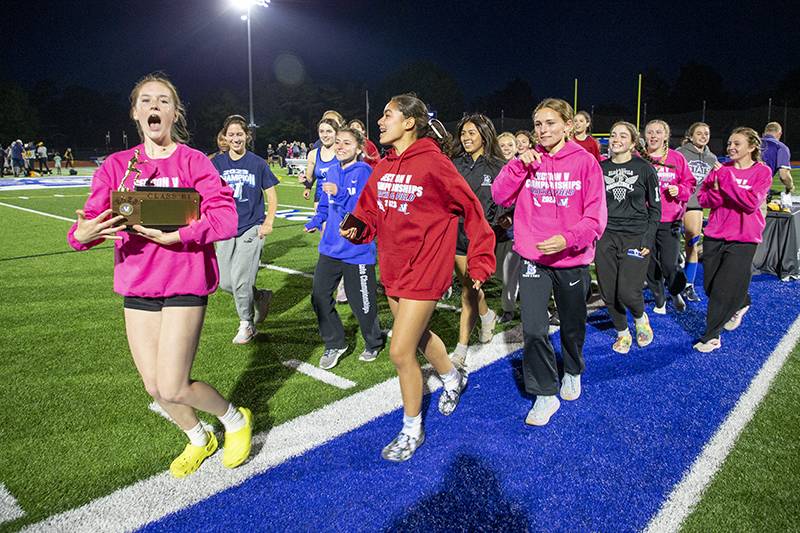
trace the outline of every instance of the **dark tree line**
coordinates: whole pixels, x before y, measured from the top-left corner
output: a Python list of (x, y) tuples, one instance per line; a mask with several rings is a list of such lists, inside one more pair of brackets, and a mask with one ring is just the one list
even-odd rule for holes
[[(285, 85), (273, 79), (256, 79), (254, 85), (254, 106), (257, 129), (257, 150), (262, 152), (266, 143), (285, 139), (314, 140), (316, 121), (326, 109), (336, 109), (346, 117), (365, 120), (365, 91), (369, 88), (371, 105), (370, 126), (375, 133), (374, 123), (388, 98), (395, 94), (413, 91), (432, 106), (443, 121), (457, 121), (464, 111), (480, 111), (492, 117), (528, 118), (538, 98), (545, 96), (543, 87), (535, 87), (542, 94), (536, 94), (528, 81), (517, 77), (491, 93), (467, 102), (460, 86), (453, 76), (437, 65), (429, 62), (415, 62), (402, 67), (390, 74), (375, 88), (359, 82), (320, 83), (310, 78), (295, 86)], [(17, 138), (25, 140), (44, 140), (51, 148), (62, 149), (67, 146), (93, 147), (102, 152), (106, 144), (106, 134), (110, 132), (110, 149), (123, 147), (122, 132), (126, 132), (130, 146), (139, 141), (136, 130), (128, 115), (128, 95), (103, 92), (83, 86), (58, 86), (51, 82), (43, 82), (27, 87), (14, 81), (0, 82), (0, 145), (5, 145)], [(800, 68), (795, 69), (758, 94), (744, 94), (728, 84), (713, 66), (691, 62), (682, 66), (676, 80), (669, 80), (656, 68), (644, 70), (643, 98), (649, 116), (699, 110), (704, 100), (708, 109), (740, 109), (763, 105), (772, 96), (776, 106), (800, 107)], [(223, 119), (231, 113), (247, 114), (248, 100), (246, 92), (226, 89), (184, 94), (194, 145), (208, 151), (214, 150), (216, 134)], [(595, 112), (606, 117), (630, 117), (636, 111), (623, 105), (595, 105)]]

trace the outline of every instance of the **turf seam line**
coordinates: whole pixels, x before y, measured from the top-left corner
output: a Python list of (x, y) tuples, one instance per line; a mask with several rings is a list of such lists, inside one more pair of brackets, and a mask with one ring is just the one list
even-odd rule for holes
[(357, 385), (356, 383), (326, 370), (295, 359), (291, 359), (281, 362), (285, 366), (294, 369), (303, 374), (320, 381), (343, 390), (351, 389)]
[(800, 337), (800, 317), (799, 315), (751, 382), (748, 388), (695, 460), (690, 469), (673, 489), (657, 514), (653, 516), (644, 533), (657, 533), (678, 532), (685, 520), (697, 505), (716, 474), (733, 448), (739, 436), (750, 421), (769, 390), (770, 386), (792, 352), (794, 346)]
[[(401, 407), (399, 379), (395, 377), (353, 394), (310, 413), (293, 419), (254, 436), (254, 447), (258, 452), (249, 462), (233, 470), (222, 467), (219, 451), (204, 464), (199, 471), (182, 480), (173, 479), (168, 472), (163, 472), (118, 490), (75, 509), (58, 514), (26, 527), (23, 531), (57, 530), (62, 531), (130, 531), (195, 504), (321, 445)], [(521, 325), (496, 335), (490, 343), (470, 348), (468, 354), (469, 370), (474, 371), (493, 363), (521, 348)], [(430, 368), (423, 368), (426, 394), (441, 388), (441, 381)], [(376, 441), (374, 450), (364, 452), (379, 454), (382, 443)]]

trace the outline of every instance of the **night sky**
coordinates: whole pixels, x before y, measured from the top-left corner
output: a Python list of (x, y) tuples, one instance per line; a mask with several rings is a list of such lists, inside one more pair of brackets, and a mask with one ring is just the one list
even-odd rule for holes
[[(692, 61), (715, 66), (732, 89), (748, 92), (768, 89), (788, 71), (800, 65), (797, 27), (800, 13), (797, 2), (573, 2), (372, 1), (274, 0), (271, 7), (253, 9), (253, 60), (256, 79), (274, 75), (276, 59), (285, 53), (302, 65), (305, 75), (316, 81), (354, 80), (376, 88), (385, 75), (410, 62), (422, 59), (433, 61), (456, 76), (468, 100), (500, 88), (516, 76), (530, 81), (536, 98), (552, 95), (571, 97), (573, 77), (581, 78), (580, 98), (583, 103), (634, 103), (636, 74), (648, 67), (658, 67), (667, 79), (676, 76), (680, 65)], [(151, 70), (164, 69), (186, 95), (219, 87), (239, 91), (247, 88), (246, 25), (228, 0), (108, 0), (79, 2), (45, 1), (5, 11), (2, 20), (3, 47), (1, 77), (28, 84), (44, 79), (127, 93), (137, 78)]]

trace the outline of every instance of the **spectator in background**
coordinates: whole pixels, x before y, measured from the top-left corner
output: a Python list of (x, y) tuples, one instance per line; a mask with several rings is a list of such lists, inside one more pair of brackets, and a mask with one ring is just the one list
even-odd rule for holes
[(277, 155), (279, 159), (279, 165), (282, 169), (286, 167), (286, 159), (288, 151), (287, 145), (286, 141), (282, 141), (278, 146), (277, 151)]
[(301, 159), (305, 159), (307, 158), (308, 148), (305, 142), (300, 143), (300, 157)]
[(34, 171), (34, 167), (36, 159), (36, 148), (33, 142), (31, 141), (25, 145), (25, 172), (26, 176), (31, 175)]
[(376, 146), (366, 135), (366, 128), (363, 122), (358, 119), (353, 119), (348, 123), (348, 127), (359, 131), (365, 140), (363, 156), (363, 161), (370, 165), (373, 169), (376, 165), (380, 158), (380, 153)]
[(66, 168), (74, 168), (74, 157), (71, 148), (68, 147), (65, 151), (64, 155), (65, 167)]
[(56, 175), (61, 175), (61, 169), (62, 169), (61, 165), (62, 159), (59, 153), (57, 151), (53, 156), (54, 168)]
[(40, 174), (51, 174), (50, 170), (47, 163), (48, 157), (47, 149), (43, 142), (39, 142), (37, 146), (36, 153), (36, 158), (38, 161)]
[(764, 163), (771, 169), (773, 178), (777, 172), (779, 178), (785, 187), (785, 191), (781, 193), (781, 206), (785, 208), (790, 208), (792, 204), (791, 194), (794, 188), (793, 181), (791, 174), (791, 155), (788, 147), (780, 141), (782, 134), (782, 126), (777, 122), (769, 122), (765, 127), (763, 136), (761, 140), (762, 152), (762, 158)]
[(11, 150), (11, 156), (13, 172), (14, 176), (18, 177), (21, 171), (24, 171), (23, 146), (22, 141), (19, 139), (12, 143)]
[(1, 144), (0, 145), (0, 177), (4, 176), (6, 159), (6, 149), (3, 148)]
[(598, 142), (591, 135), (591, 117), (587, 111), (578, 111), (575, 116), (574, 125), (573, 140), (591, 154), (600, 162), (600, 152)]

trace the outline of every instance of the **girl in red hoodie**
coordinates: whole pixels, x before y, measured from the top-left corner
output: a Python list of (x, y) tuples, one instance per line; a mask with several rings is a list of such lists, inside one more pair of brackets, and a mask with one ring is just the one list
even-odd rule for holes
[(698, 201), (702, 207), (711, 209), (703, 240), (704, 289), (708, 297), (707, 323), (706, 330), (694, 348), (702, 352), (710, 352), (721, 347), (720, 333), (723, 329), (731, 331), (737, 328), (750, 305), (748, 290), (751, 278), (751, 266), (757, 245), (761, 242), (766, 220), (760, 209), (772, 184), (772, 171), (759, 160), (761, 142), (759, 136), (753, 129), (740, 127), (733, 130), (728, 142), (728, 154), (731, 161), (709, 173), (698, 191)]
[(495, 202), (504, 207), (516, 206), (514, 213), (514, 249), (522, 258), (520, 281), (521, 313), (524, 338), (523, 374), (526, 391), (537, 398), (526, 418), (526, 424), (544, 426), (560, 406), (557, 364), (553, 347), (549, 339), (547, 303), (553, 292), (561, 321), (560, 333), (565, 372), (560, 391), (561, 399), (576, 400), (580, 395), (580, 376), (585, 367), (582, 352), (585, 337), (588, 266), (594, 259), (596, 242), (603, 233), (607, 221), (606, 198), (602, 171), (596, 159), (576, 143), (568, 140), (573, 123), (573, 109), (564, 100), (548, 98), (539, 104), (532, 115), (539, 144), (508, 163), (493, 182), (492, 191)]
[(573, 140), (591, 154), (599, 161), (601, 160), (599, 145), (597, 141), (591, 134), (591, 117), (587, 111), (578, 111), (575, 116), (574, 123), (574, 133)]
[(696, 180), (690, 169), (684, 156), (675, 150), (669, 148), (670, 128), (666, 122), (656, 119), (646, 123), (645, 132), (646, 150), (639, 153), (654, 165), (659, 178), (661, 190), (661, 220), (657, 230), (648, 270), (647, 282), (655, 300), (654, 312), (658, 314), (666, 314), (665, 281), (677, 312), (685, 311), (686, 304), (681, 295), (686, 285), (686, 277), (679, 265), (681, 224), (687, 203), (695, 190)]
[(427, 327), (436, 305), (450, 284), (453, 270), (459, 217), (463, 217), (465, 233), (471, 242), (467, 255), (468, 271), (477, 291), (495, 269), (494, 234), (484, 218), (482, 205), (437, 143), (446, 141), (447, 134), (440, 122), (430, 119), (425, 104), (411, 93), (391, 98), (378, 122), (381, 145), (392, 147), (375, 168), (352, 214), (366, 226), (360, 232), (353, 228), (342, 230), (342, 235), (359, 244), (377, 238), (380, 272), (394, 320), (390, 356), (398, 372), (404, 408), (403, 430), (383, 449), (382, 456), (389, 461), (407, 461), (424, 439), (421, 414), (422, 374), (416, 355), (420, 349), (442, 379), (444, 390), (439, 400), (439, 410), (445, 415), (452, 414), (467, 383), (467, 372), (454, 366), (441, 339)]

